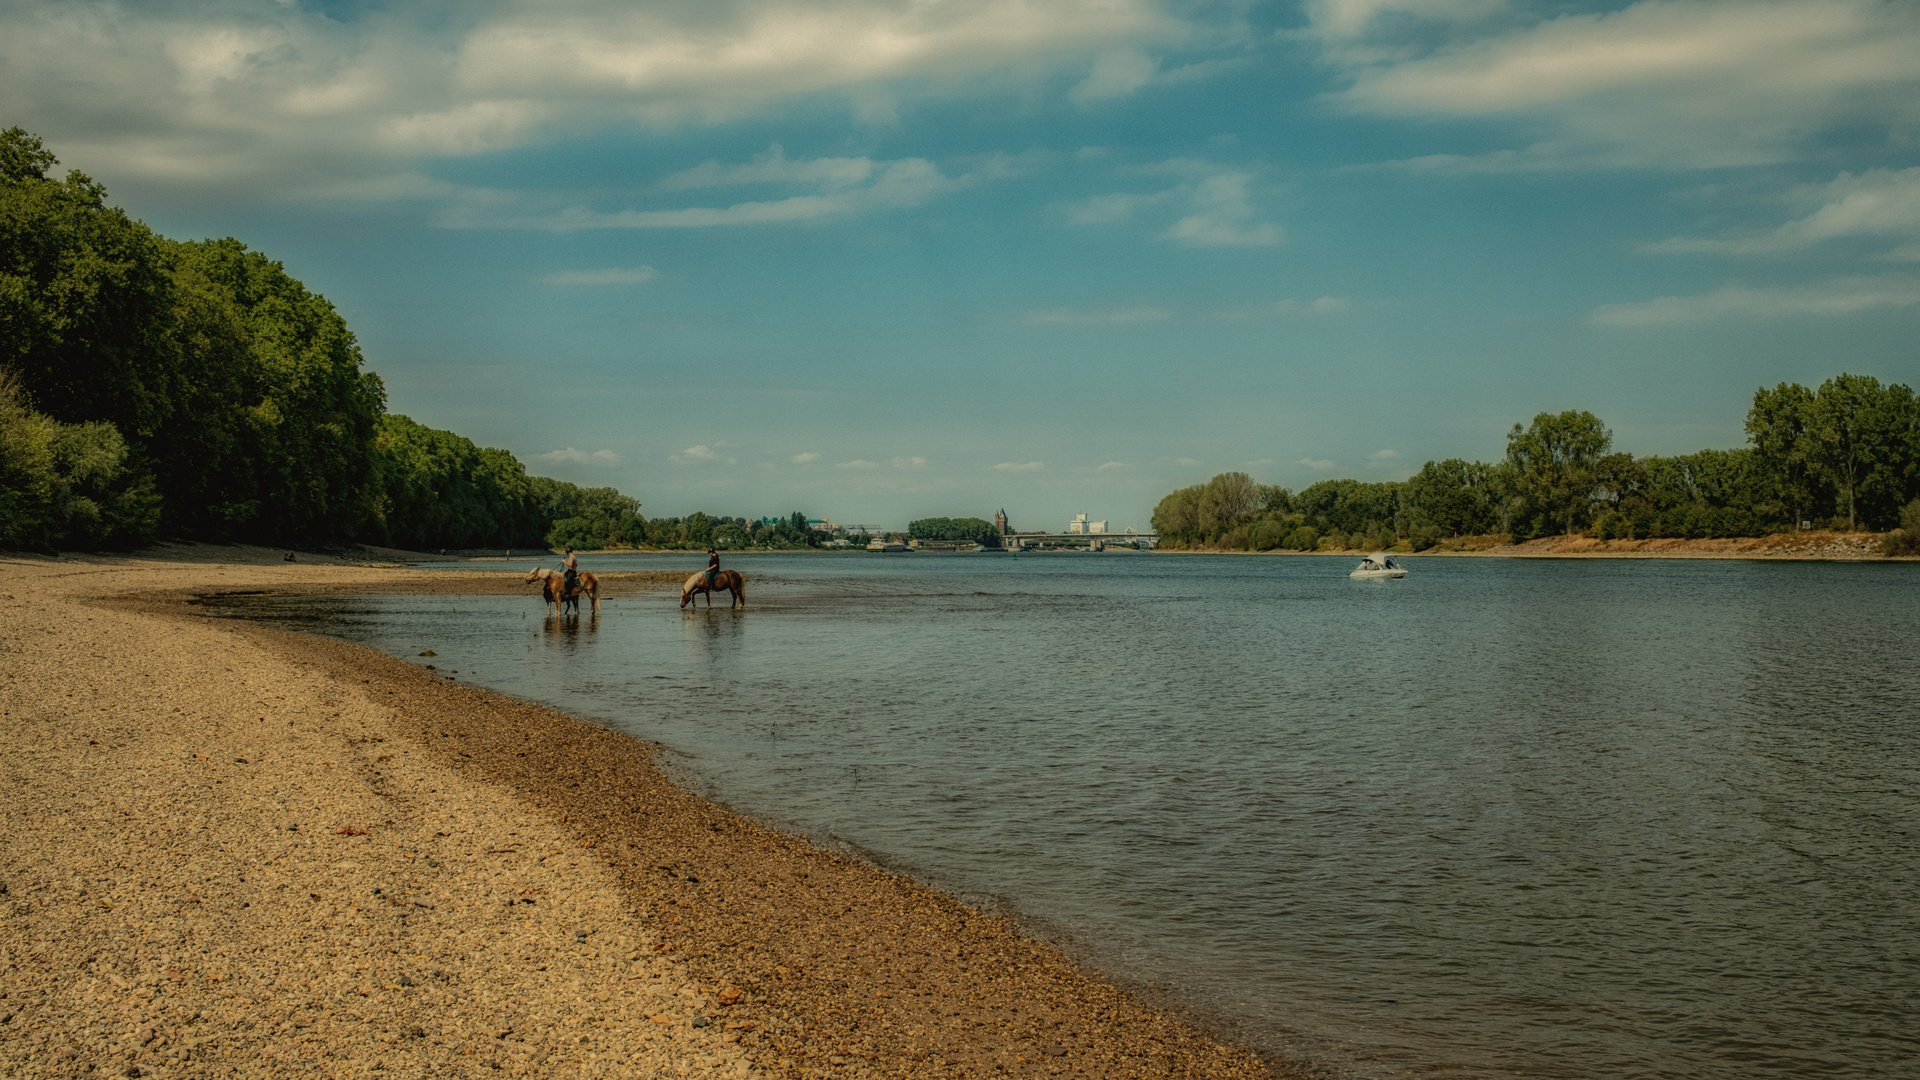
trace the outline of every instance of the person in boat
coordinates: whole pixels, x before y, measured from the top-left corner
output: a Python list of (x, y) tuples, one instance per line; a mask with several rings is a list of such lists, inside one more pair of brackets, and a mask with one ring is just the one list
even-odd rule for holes
[(716, 549), (710, 547), (708, 551), (709, 558), (708, 565), (705, 572), (708, 584), (712, 586), (716, 580), (720, 569), (719, 556)]
[(563, 557), (563, 586), (566, 595), (570, 595), (578, 586), (578, 573), (577, 560), (572, 547), (568, 546)]

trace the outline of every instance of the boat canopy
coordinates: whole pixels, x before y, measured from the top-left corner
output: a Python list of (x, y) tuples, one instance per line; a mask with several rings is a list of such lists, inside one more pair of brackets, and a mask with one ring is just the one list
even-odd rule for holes
[(1387, 566), (1390, 562), (1390, 556), (1385, 553), (1377, 553), (1367, 556), (1367, 560), (1382, 566)]

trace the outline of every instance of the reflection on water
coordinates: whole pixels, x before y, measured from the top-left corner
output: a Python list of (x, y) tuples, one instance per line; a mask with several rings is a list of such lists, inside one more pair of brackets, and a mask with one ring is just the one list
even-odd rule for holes
[(1070, 933), (1112, 969), (1169, 983), (1247, 1023), (1263, 1045), (1313, 1054), (1365, 1075), (1617, 1077), (1883, 1076), (1914, 1071), (1919, 985), (1920, 748), (1916, 746), (1920, 577), (1911, 566), (1418, 560), (1402, 582), (1348, 582), (1346, 561), (1295, 558), (738, 558), (755, 587), (751, 608), (675, 611), (676, 595), (609, 600), (602, 622), (529, 624), (530, 598), (331, 598), (253, 603), (249, 609), (412, 655), (428, 647), (482, 684), (554, 704), (669, 745), (706, 792), (803, 832), (842, 839), (968, 895), (999, 898)]
[(590, 636), (598, 632), (600, 624), (600, 613), (596, 611), (584, 616), (577, 614), (566, 615), (550, 614), (546, 616), (543, 627), (547, 643), (557, 649), (561, 655), (573, 655), (579, 648), (582, 635)]

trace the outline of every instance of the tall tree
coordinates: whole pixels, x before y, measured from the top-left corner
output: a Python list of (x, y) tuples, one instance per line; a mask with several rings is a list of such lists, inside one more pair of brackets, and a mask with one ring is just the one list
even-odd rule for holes
[(1810, 516), (1815, 479), (1809, 463), (1808, 419), (1812, 410), (1813, 394), (1800, 384), (1783, 382), (1771, 389), (1763, 387), (1756, 389), (1745, 427), (1749, 441), (1756, 452), (1762, 473), (1767, 477), (1773, 496), (1795, 525)]
[(1216, 475), (1205, 486), (1199, 502), (1199, 527), (1202, 532), (1216, 535), (1231, 529), (1245, 521), (1260, 506), (1263, 490), (1247, 473), (1235, 471)]
[(15, 369), (34, 408), (64, 424), (106, 420), (136, 444), (152, 434), (175, 412), (180, 391), (173, 336), (174, 295), (167, 242), (121, 211), (105, 205), (106, 189), (75, 169), (61, 182), (44, 175), (57, 162), (36, 138), (16, 127), (0, 132), (0, 363)]
[(1823, 383), (1814, 393), (1806, 411), (1806, 460), (1833, 483), (1846, 503), (1850, 528), (1858, 528), (1864, 495), (1869, 516), (1882, 525), (1896, 519), (1911, 482), (1910, 457), (1914, 454), (1915, 404), (1911, 389), (1901, 385), (1882, 387), (1876, 378), (1843, 373)]
[(1577, 522), (1590, 510), (1597, 481), (1596, 465), (1611, 450), (1611, 432), (1591, 412), (1567, 410), (1558, 414), (1538, 413), (1527, 429), (1515, 424), (1508, 436), (1507, 460), (1514, 468), (1520, 495), (1526, 500), (1529, 509), (1566, 533), (1573, 533)]

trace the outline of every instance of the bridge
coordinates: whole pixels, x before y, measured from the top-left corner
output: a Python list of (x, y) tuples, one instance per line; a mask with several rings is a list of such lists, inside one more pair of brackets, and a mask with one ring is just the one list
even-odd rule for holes
[(1038, 532), (1020, 532), (1001, 537), (1003, 546), (1015, 549), (1042, 546), (1090, 546), (1096, 542), (1104, 546), (1125, 547), (1139, 547), (1143, 541), (1149, 548), (1157, 546), (1159, 536), (1152, 532), (1130, 531), (1048, 533)]

